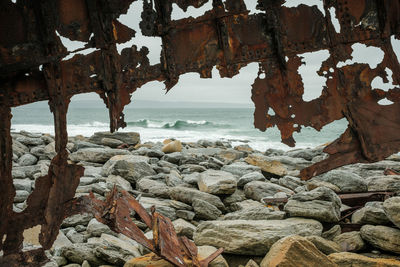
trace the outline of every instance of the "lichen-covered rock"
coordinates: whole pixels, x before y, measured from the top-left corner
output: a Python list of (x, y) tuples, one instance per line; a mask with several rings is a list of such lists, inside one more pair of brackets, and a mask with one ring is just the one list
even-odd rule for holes
[(245, 255), (258, 255), (263, 256), (275, 242), (284, 237), (295, 234), (304, 236), (313, 235), (321, 235), (322, 231), (322, 226), (320, 222), (311, 219), (293, 218), (283, 220), (235, 220), (209, 221), (203, 222), (198, 226), (194, 235), (194, 240), (197, 245), (210, 245), (216, 247), (222, 247), (226, 253)]

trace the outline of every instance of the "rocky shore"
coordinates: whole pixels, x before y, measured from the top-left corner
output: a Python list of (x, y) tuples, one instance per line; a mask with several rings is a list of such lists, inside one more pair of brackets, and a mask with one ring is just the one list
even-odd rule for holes
[[(260, 267), (275, 266), (400, 266), (400, 196), (400, 175), (383, 175), (386, 168), (400, 171), (400, 156), (394, 155), (383, 161), (371, 164), (354, 164), (334, 170), (305, 182), (298, 178), (301, 169), (325, 158), (323, 147), (285, 151), (270, 149), (266, 151), (257, 151), (246, 145), (233, 147), (229, 142), (201, 140), (193, 143), (182, 143), (178, 140), (166, 140), (162, 143), (140, 143), (139, 133), (97, 133), (89, 138), (78, 136), (69, 138), (68, 146), (70, 161), (86, 167), (75, 196), (87, 195), (91, 191), (101, 200), (114, 186), (132, 193), (148, 211), (153, 205), (158, 212), (171, 219), (178, 234), (186, 236), (199, 246), (199, 255), (207, 256), (221, 246), (225, 252), (209, 265), (214, 267), (233, 266)], [(71, 216), (64, 221), (57, 240), (48, 254), (51, 260), (46, 267), (66, 266), (70, 267), (107, 266), (171, 266), (168, 262), (142, 257), (149, 252), (139, 244), (123, 235), (115, 233), (88, 214)], [(50, 134), (13, 133), (13, 175), (16, 194), (14, 201), (14, 211), (22, 211), (25, 207), (27, 198), (32, 191), (35, 179), (47, 173), (50, 160), (55, 156), (54, 139)], [(349, 208), (343, 204), (339, 194), (359, 192), (380, 191), (394, 192), (394, 196), (382, 201), (370, 201), (343, 220), (341, 212)], [(38, 245), (39, 227), (24, 231), (26, 249)], [(138, 226), (150, 237), (152, 233), (143, 223), (137, 222)], [(343, 222), (359, 226), (359, 230), (348, 231)], [(275, 199), (288, 200), (277, 205)]]

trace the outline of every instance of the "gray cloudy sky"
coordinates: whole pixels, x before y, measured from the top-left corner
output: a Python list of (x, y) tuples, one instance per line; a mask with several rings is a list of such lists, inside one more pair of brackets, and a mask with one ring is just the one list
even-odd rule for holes
[[(227, 78), (220, 78), (217, 70), (214, 67), (212, 79), (200, 79), (199, 74), (195, 73), (189, 73), (180, 76), (179, 83), (167, 94), (165, 94), (163, 83), (157, 82), (151, 82), (137, 89), (132, 98), (139, 100), (171, 101), (208, 102), (247, 103), (251, 103), (251, 85), (257, 75), (258, 67), (258, 63), (252, 63), (241, 69), (240, 74), (231, 79)], [(142, 1), (136, 1), (131, 6), (127, 14), (120, 17), (118, 21), (132, 28), (136, 31), (136, 36), (130, 41), (117, 47), (119, 51), (134, 44), (139, 48), (146, 45), (149, 49), (149, 58), (151, 64), (156, 64), (160, 62), (161, 42), (161, 38), (148, 37), (142, 36), (139, 27), (139, 21), (142, 8)], [(313, 99), (319, 96), (325, 81), (325, 77), (320, 77), (315, 73), (320, 67), (322, 62), (330, 55), (326, 49), (312, 53), (307, 53), (303, 54), (305, 65), (300, 67), (299, 72), (302, 76), (305, 87), (305, 94), (303, 98), (308, 101)], [(373, 67), (381, 62), (383, 58), (383, 51), (375, 47), (367, 47), (361, 44), (354, 44), (353, 60), (337, 64), (341, 66), (357, 62), (368, 63)], [(184, 12), (174, 4), (172, 19), (179, 19), (190, 16), (196, 17), (201, 15), (206, 11), (212, 8), (211, 1), (200, 8), (189, 7), (188, 12)], [(322, 0), (287, 0), (284, 5), (288, 7), (293, 7), (303, 2), (308, 5), (316, 5), (324, 14)], [(63, 42), (71, 51), (79, 47), (79, 42), (72, 42), (65, 38), (62, 38)], [(245, 0), (246, 5), (251, 12), (258, 12), (255, 10), (256, 0)], [(380, 78), (376, 78), (373, 85), (388, 89), (392, 87), (390, 83), (384, 86)], [(82, 99), (99, 99), (92, 94), (84, 95), (75, 96), (73, 100)], [(393, 38), (392, 41), (396, 51), (400, 53), (400, 41)], [(340, 31), (340, 27), (334, 19), (335, 28)], [(391, 76), (391, 71), (387, 70), (387, 74)], [(335, 10), (330, 10), (331, 14)]]

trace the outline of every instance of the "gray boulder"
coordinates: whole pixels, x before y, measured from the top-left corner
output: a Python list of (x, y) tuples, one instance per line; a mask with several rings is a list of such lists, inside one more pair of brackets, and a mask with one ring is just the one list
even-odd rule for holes
[(148, 158), (143, 156), (127, 155), (117, 155), (119, 156), (114, 156), (107, 161), (104, 165), (101, 173), (103, 176), (114, 175), (118, 175), (124, 178), (130, 182), (134, 183), (146, 176), (155, 175), (156, 173), (148, 162)]
[(75, 263), (82, 264), (84, 260), (88, 261), (90, 265), (97, 266), (106, 264), (106, 262), (96, 257), (95, 252), (95, 250), (97, 246), (96, 244), (80, 243), (78, 244), (73, 244), (69, 246), (63, 247), (61, 249), (61, 255), (63, 256), (71, 262)]
[(138, 190), (147, 193), (149, 193), (155, 196), (165, 198), (169, 198), (169, 188), (165, 183), (145, 178), (142, 178), (137, 182), (136, 187)]
[(283, 186), (292, 190), (295, 190), (297, 187), (302, 186), (305, 184), (300, 178), (291, 176), (285, 176), (279, 179), (279, 185)]
[(280, 220), (284, 219), (285, 215), (285, 212), (272, 210), (266, 207), (262, 206), (256, 206), (247, 209), (243, 209), (233, 212), (225, 214), (222, 218), (224, 220)]
[(400, 197), (394, 197), (387, 199), (383, 204), (384, 210), (387, 216), (393, 224), (400, 228)]
[(341, 201), (339, 197), (331, 189), (324, 187), (320, 187), (311, 191), (299, 193), (291, 197), (283, 209), (292, 217), (303, 217), (316, 219), (320, 221), (327, 222), (335, 222), (339, 221), (340, 217), (340, 213)]
[(385, 226), (381, 226), (363, 225), (360, 231), (361, 237), (373, 246), (383, 250), (395, 253), (400, 253), (400, 230), (393, 228)]
[(29, 154), (25, 154), (18, 159), (18, 164), (21, 166), (28, 166), (36, 164), (38, 160), (34, 155), (27, 153)]
[(172, 223), (176, 232), (178, 236), (185, 236), (191, 239), (193, 238), (194, 231), (196, 230), (196, 227), (192, 224), (183, 219), (179, 218), (181, 219), (174, 220)]
[(203, 192), (200, 191), (195, 189), (183, 187), (178, 186), (170, 189), (170, 195), (171, 199), (177, 200), (188, 204), (192, 204), (194, 199), (198, 199), (203, 200), (217, 207), (218, 209), (222, 210), (226, 209), (220, 198), (214, 195)]
[(131, 155), (130, 151), (125, 150), (106, 148), (85, 148), (77, 151), (69, 155), (70, 159), (75, 162), (83, 161), (87, 162), (104, 163), (111, 158), (117, 155)]
[(390, 221), (385, 213), (383, 206), (383, 202), (367, 202), (364, 207), (360, 209), (353, 213), (351, 220), (352, 220), (352, 223), (361, 224), (371, 224), (375, 225), (382, 224), (388, 224)]
[(198, 182), (198, 186), (200, 191), (216, 195), (223, 194), (232, 194), (235, 192), (237, 184), (236, 179), (232, 174), (224, 171), (212, 170), (208, 170), (201, 173)]
[(103, 144), (103, 139), (105, 138), (109, 138), (118, 140), (125, 144), (131, 145), (135, 145), (139, 143), (140, 143), (140, 137), (139, 133), (133, 132), (116, 132), (112, 133), (108, 132), (96, 132), (89, 138), (89, 142), (95, 143), (100, 145)]
[(283, 192), (287, 194), (287, 195), (291, 195), (295, 193), (291, 190), (287, 188), (270, 182), (254, 181), (253, 182), (247, 183), (244, 187), (244, 189), (246, 197), (258, 201), (265, 197), (269, 197), (273, 196), (277, 193), (279, 192)]
[(275, 242), (284, 237), (295, 234), (303, 236), (316, 235), (320, 236), (322, 232), (322, 226), (320, 222), (311, 219), (293, 218), (283, 220), (232, 220), (210, 221), (203, 222), (198, 226), (194, 235), (194, 240), (197, 245), (209, 245), (217, 247), (223, 247), (225, 252), (231, 254), (264, 256), (265, 254)]
[(24, 136), (19, 136), (21, 137), (17, 137), (16, 140), (17, 141), (27, 146), (36, 146), (43, 145), (46, 143), (40, 138), (36, 138)]
[(335, 185), (341, 190), (339, 191), (345, 193), (354, 192), (363, 192), (367, 191), (367, 182), (363, 178), (356, 174), (348, 171), (338, 170), (331, 170), (331, 171), (313, 178), (314, 179), (330, 183)]
[(112, 234), (112, 232), (110, 228), (106, 225), (97, 221), (97, 219), (93, 218), (88, 224), (87, 229), (87, 233), (94, 237), (98, 237), (102, 235), (103, 233), (108, 234)]
[(387, 176), (376, 176), (366, 179), (368, 186), (368, 191), (384, 191), (399, 192), (400, 190), (400, 175), (389, 175)]
[(210, 220), (214, 220), (218, 218), (218, 217), (222, 215), (222, 212), (215, 206), (206, 201), (199, 199), (193, 199), (192, 205), (197, 218), (201, 219)]
[(353, 252), (357, 252), (362, 250), (365, 249), (366, 245), (360, 234), (360, 232), (356, 231), (352, 231), (350, 232), (342, 233), (334, 238), (333, 241), (337, 243), (340, 247), (342, 251)]
[(255, 172), (260, 172), (261, 174), (261, 168), (256, 166), (250, 165), (243, 162), (238, 162), (232, 164), (223, 166), (221, 169), (223, 171), (229, 172), (239, 177), (240, 177), (248, 173)]
[(244, 186), (248, 183), (254, 181), (266, 181), (266, 180), (263, 174), (257, 171), (253, 172), (251, 172), (246, 174), (242, 176), (238, 179), (237, 184), (238, 187), (242, 187)]

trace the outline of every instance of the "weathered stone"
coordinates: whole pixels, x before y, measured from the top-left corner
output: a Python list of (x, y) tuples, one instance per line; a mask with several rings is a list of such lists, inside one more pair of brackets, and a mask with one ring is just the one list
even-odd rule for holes
[(93, 218), (89, 223), (87, 227), (87, 233), (94, 237), (100, 237), (103, 233), (108, 234), (112, 234), (112, 232), (110, 228), (106, 225), (97, 221), (97, 219)]
[(198, 182), (198, 186), (200, 191), (216, 195), (221, 194), (232, 194), (235, 192), (237, 184), (236, 179), (232, 174), (224, 171), (212, 170), (208, 170), (201, 173)]
[(384, 209), (383, 208), (383, 202), (367, 202), (364, 207), (354, 212), (351, 218), (352, 222), (352, 223), (361, 224), (371, 224), (375, 225), (382, 224), (388, 224), (390, 221), (385, 213)]
[(270, 197), (279, 192), (283, 192), (289, 195), (291, 195), (295, 193), (291, 190), (285, 187), (269, 182), (253, 181), (254, 182), (247, 183), (244, 187), (245, 194), (247, 198), (250, 198), (259, 202), (262, 198), (270, 196)]
[(73, 244), (69, 246), (63, 247), (61, 249), (62, 256), (63, 256), (69, 260), (70, 262), (82, 264), (84, 260), (87, 260), (91, 265), (98, 266), (107, 263), (102, 260), (96, 257), (95, 252), (95, 250), (97, 246), (94, 244), (85, 243), (83, 244)]
[(135, 258), (128, 260), (124, 266), (125, 267), (170, 267), (174, 267), (174, 265), (163, 259), (157, 256), (153, 253), (150, 253), (140, 257)]
[(246, 185), (248, 183), (254, 181), (266, 181), (265, 177), (259, 172), (250, 172), (252, 173), (248, 173), (242, 176), (238, 179), (237, 184), (238, 187), (242, 187)]
[(208, 220), (214, 220), (218, 218), (218, 217), (222, 215), (222, 213), (218, 208), (206, 201), (199, 199), (193, 199), (192, 204), (195, 213), (198, 218)]
[(245, 160), (247, 163), (256, 166), (260, 167), (262, 171), (275, 175), (282, 176), (286, 175), (288, 171), (286, 167), (280, 162), (275, 160), (271, 160), (270, 158), (260, 154), (253, 154), (248, 156)]
[(13, 182), (14, 186), (16, 190), (22, 190), (27, 192), (31, 192), (32, 190), (32, 181), (29, 179), (14, 179)]
[(328, 182), (337, 186), (341, 190), (339, 191), (345, 193), (352, 192), (363, 192), (367, 191), (367, 184), (365, 180), (358, 175), (354, 173), (348, 171), (338, 170), (332, 170), (324, 174), (317, 176), (312, 179)]
[(148, 163), (148, 158), (143, 156), (129, 155), (118, 155), (109, 159), (103, 167), (101, 174), (105, 176), (112, 175), (118, 175), (124, 178), (130, 182), (135, 183), (143, 177), (151, 175), (155, 175), (156, 173)]
[(37, 138), (22, 136), (18, 137), (17, 136), (16, 141), (17, 141), (27, 146), (33, 146), (44, 145), (45, 143), (41, 138)]
[(301, 179), (297, 177), (289, 176), (288, 175), (279, 179), (279, 185), (283, 186), (292, 190), (295, 190), (297, 187), (305, 185), (304, 184), (304, 183)]
[(70, 159), (75, 162), (84, 161), (88, 162), (103, 163), (107, 162), (109, 159), (117, 155), (132, 155), (129, 151), (117, 149), (105, 148), (83, 148), (69, 155)]
[(176, 209), (183, 210), (193, 210), (192, 206), (189, 205), (185, 203), (175, 200), (170, 200), (169, 203), (170, 206)]
[(263, 206), (257, 206), (246, 209), (239, 210), (234, 212), (225, 214), (222, 219), (225, 220), (277, 220), (284, 219), (285, 215), (285, 212), (281, 211), (275, 211)]
[(343, 252), (339, 253), (332, 253), (327, 257), (341, 267), (396, 267), (400, 266), (400, 261), (394, 259), (372, 258), (358, 254), (347, 252)]
[(103, 138), (110, 138), (120, 140), (123, 144), (133, 145), (133, 146), (139, 143), (140, 143), (140, 137), (139, 133), (133, 132), (116, 132), (112, 133), (108, 132), (96, 132), (89, 138), (89, 142), (90, 142), (101, 145), (102, 143)]
[(184, 182), (192, 185), (196, 185), (197, 186), (198, 181), (200, 177), (200, 173), (196, 172), (195, 172), (188, 174), (184, 175), (183, 180)]
[(175, 153), (165, 154), (162, 158), (163, 160), (173, 164), (179, 164), (180, 160), (184, 157), (183, 153), (179, 152), (173, 152)]
[(362, 238), (375, 247), (383, 250), (392, 252), (396, 253), (400, 253), (400, 230), (393, 228), (385, 226), (379, 226), (365, 225), (361, 227), (360, 233)]
[(191, 205), (194, 199), (199, 199), (208, 202), (213, 205), (217, 207), (218, 209), (222, 210), (226, 209), (220, 198), (211, 194), (206, 193), (195, 189), (183, 187), (175, 187), (170, 189), (170, 196), (171, 198)]
[(192, 224), (183, 219), (179, 218), (181, 219), (174, 220), (172, 223), (176, 232), (178, 236), (185, 236), (191, 239), (193, 238), (193, 234), (196, 229), (196, 227)]
[(221, 169), (223, 171), (229, 172), (239, 177), (240, 177), (248, 173), (255, 172), (260, 172), (261, 174), (261, 168), (256, 166), (250, 165), (243, 162), (238, 162), (232, 164), (223, 166)]
[(390, 221), (398, 227), (400, 228), (400, 197), (394, 197), (387, 199), (383, 204), (384, 210), (386, 214)]
[(29, 192), (22, 190), (16, 190), (16, 194), (14, 198), (14, 203), (19, 203), (23, 202), (28, 198), (29, 194)]
[(194, 237), (196, 245), (209, 245), (217, 247), (223, 247), (226, 253), (245, 255), (259, 255), (263, 256), (276, 241), (285, 236), (296, 234), (303, 236), (314, 235), (321, 235), (322, 231), (322, 226), (320, 222), (311, 219), (293, 218), (283, 220), (233, 220), (211, 221), (202, 222), (197, 228)]
[(164, 183), (157, 181), (145, 178), (141, 178), (137, 183), (137, 189), (143, 192), (152, 194), (155, 196), (165, 198), (169, 198), (169, 187)]
[(340, 247), (342, 252), (343, 251), (355, 252), (363, 250), (367, 246), (361, 237), (360, 232), (356, 231), (352, 231), (350, 232), (343, 233), (333, 238), (333, 241), (337, 243)]
[(52, 249), (58, 250), (62, 248), (63, 247), (72, 245), (72, 243), (65, 235), (62, 231), (59, 231), (59, 233), (55, 241), (52, 246)]
[(320, 187), (311, 191), (299, 193), (291, 197), (283, 209), (292, 217), (303, 217), (316, 219), (320, 221), (327, 222), (335, 222), (339, 221), (340, 217), (340, 211), (341, 201), (339, 197), (331, 189), (324, 187)]
[(235, 211), (249, 209), (257, 207), (264, 207), (264, 206), (261, 202), (252, 200), (250, 199), (246, 199), (246, 200), (234, 203), (230, 205), (230, 209), (233, 211)]
[(28, 166), (36, 164), (38, 160), (34, 155), (28, 153), (21, 156), (18, 160), (18, 164), (21, 166)]
[(342, 251), (340, 246), (336, 243), (333, 241), (327, 240), (319, 236), (307, 236), (306, 239), (311, 242), (322, 252), (327, 255), (331, 254), (332, 253), (340, 252)]
[(181, 152), (182, 150), (182, 143), (178, 140), (174, 140), (176, 141), (172, 141), (164, 145), (161, 152), (166, 153)]
[(85, 236), (79, 233), (74, 229), (72, 229), (66, 233), (67, 238), (73, 243), (84, 243), (86, 240)]
[(154, 198), (146, 197), (141, 197), (139, 201), (139, 202), (150, 214), (151, 210), (151, 207), (154, 206), (157, 212), (167, 217), (173, 221), (173, 220), (177, 219), (176, 212), (175, 214), (175, 209), (170, 205), (169, 200), (163, 199)]
[(12, 141), (12, 147), (13, 153), (14, 153), (19, 157), (20, 157), (26, 153), (29, 152), (29, 148), (23, 144), (14, 139)]
[(232, 204), (246, 200), (246, 197), (243, 190), (237, 189), (236, 189), (234, 193), (230, 195), (224, 197), (223, 200), (224, 205), (228, 207)]
[(191, 211), (185, 210), (177, 210), (176, 213), (177, 217), (181, 218), (185, 220), (191, 221), (195, 217), (195, 213)]
[(254, 260), (250, 259), (246, 264), (245, 267), (260, 267)]
[(206, 171), (206, 168), (202, 166), (194, 164), (186, 164), (178, 167), (178, 170), (183, 174), (187, 174), (197, 172), (202, 172)]
[(267, 254), (260, 264), (260, 267), (287, 267), (310, 266), (339, 267), (333, 262), (325, 255), (316, 248), (315, 245), (302, 236), (292, 235), (293, 236), (288, 236), (281, 239), (274, 244), (272, 246)]

